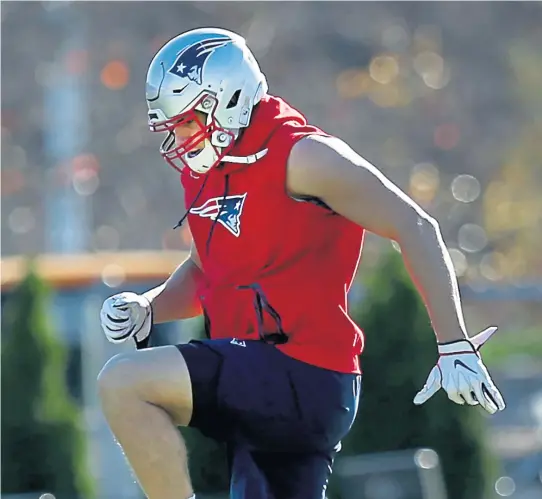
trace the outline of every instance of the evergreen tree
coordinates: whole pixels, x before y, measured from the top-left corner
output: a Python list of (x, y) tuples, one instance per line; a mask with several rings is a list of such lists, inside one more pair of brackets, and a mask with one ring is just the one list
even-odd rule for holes
[(1, 389), (2, 412), (1, 416), (2, 446), (2, 493), (50, 492), (58, 499), (93, 498), (91, 481), (87, 474), (84, 435), (80, 427), (80, 415), (67, 390), (65, 377), (67, 366), (65, 349), (54, 332), (49, 320), (51, 309), (49, 289), (31, 268), (26, 277), (6, 300), (2, 316)]

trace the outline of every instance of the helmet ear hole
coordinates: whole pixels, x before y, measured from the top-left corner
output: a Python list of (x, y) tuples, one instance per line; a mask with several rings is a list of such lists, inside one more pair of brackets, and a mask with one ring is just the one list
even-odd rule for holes
[(230, 109), (236, 106), (237, 106), (241, 92), (241, 89), (239, 89), (235, 91), (226, 107), (226, 109)]
[(231, 134), (221, 130), (213, 132), (211, 139), (211, 144), (217, 147), (223, 148), (229, 146), (232, 142), (234, 138)]

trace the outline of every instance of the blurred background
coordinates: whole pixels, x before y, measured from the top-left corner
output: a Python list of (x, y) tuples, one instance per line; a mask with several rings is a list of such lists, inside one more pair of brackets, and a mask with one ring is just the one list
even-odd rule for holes
[[(126, 289), (141, 291), (161, 282), (184, 257), (191, 235), (185, 230), (171, 230), (183, 213), (182, 189), (176, 172), (167, 166), (157, 151), (161, 138), (148, 131), (144, 95), (146, 68), (160, 45), (182, 31), (202, 26), (221, 26), (244, 35), (268, 78), (271, 92), (303, 111), (310, 122), (347, 141), (438, 219), (459, 278), (469, 327), (473, 333), (491, 323), (499, 324), (501, 331), (483, 353), (509, 404), (505, 413), (483, 420), (482, 446), (496, 462), (483, 497), (542, 498), (542, 143), (542, 5), (537, 2), (1, 2), (1, 84), (2, 418), (2, 466), (12, 477), (33, 452), (24, 452), (33, 418), (24, 409), (25, 375), (30, 385), (44, 381), (39, 371), (33, 380), (17, 355), (26, 356), (24, 342), (14, 343), (16, 324), (27, 331), (30, 339), (39, 329), (29, 318), (21, 299), (48, 300), (46, 344), (65, 351), (65, 362), (57, 365), (82, 436), (86, 470), (97, 498), (141, 498), (120, 451), (106, 428), (96, 401), (95, 378), (103, 363), (120, 349), (106, 344), (99, 331), (98, 312), (104, 297)], [(363, 278), (380, 267), (390, 244), (370, 235), (351, 298), (353, 307), (370, 303), (372, 287)], [(374, 469), (397, 474), (400, 461), (417, 476), (420, 469), (434, 469), (408, 453), (346, 463), (345, 476), (368, 476)], [(408, 488), (377, 486), (373, 483), (346, 497), (372, 499), (442, 498), (447, 493), (403, 492)], [(158, 343), (184, 340), (199, 331), (198, 320), (159, 328)], [(48, 492), (46, 478), (34, 486), (28, 480), (2, 488), (4, 494)], [(26, 428), (13, 408), (19, 404), (29, 422)], [(7, 363), (23, 370), (16, 376), (6, 376)], [(380, 451), (397, 451), (409, 447), (400, 443)], [(72, 497), (87, 497), (74, 484)], [(451, 495), (447, 497), (483, 498), (478, 494)], [(19, 441), (4, 433), (17, 428)], [(35, 258), (28, 278), (26, 260)], [(18, 451), (6, 450), (5, 441), (10, 441)], [(377, 341), (394, 341), (382, 334)], [(50, 289), (42, 297), (42, 284)]]

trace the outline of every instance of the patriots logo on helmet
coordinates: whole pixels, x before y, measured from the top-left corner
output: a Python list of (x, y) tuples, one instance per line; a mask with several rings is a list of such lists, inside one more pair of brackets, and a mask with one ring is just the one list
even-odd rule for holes
[(180, 77), (186, 78), (200, 85), (202, 84), (204, 66), (209, 56), (217, 49), (226, 45), (232, 41), (230, 38), (224, 37), (201, 40), (187, 47), (179, 53), (173, 65), (169, 70), (170, 73)]
[(222, 197), (212, 198), (206, 201), (203, 205), (190, 209), (190, 213), (206, 218), (209, 218), (214, 221), (216, 220), (235, 236), (239, 237), (241, 228), (240, 219), (247, 193), (240, 195), (234, 195)]

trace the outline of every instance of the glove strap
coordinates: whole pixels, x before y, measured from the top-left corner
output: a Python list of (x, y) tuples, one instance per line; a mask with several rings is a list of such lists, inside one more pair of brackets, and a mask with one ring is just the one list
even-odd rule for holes
[(477, 354), (476, 350), (470, 341), (466, 340), (457, 340), (445, 343), (438, 343), (438, 351), (440, 355), (446, 355), (469, 354)]

